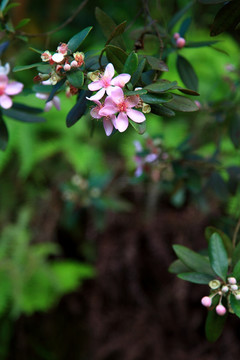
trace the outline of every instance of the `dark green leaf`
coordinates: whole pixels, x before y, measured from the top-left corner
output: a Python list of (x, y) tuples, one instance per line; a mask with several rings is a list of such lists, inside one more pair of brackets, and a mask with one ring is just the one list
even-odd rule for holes
[(177, 275), (180, 279), (194, 283), (201, 284), (208, 284), (212, 279), (213, 281), (214, 277), (210, 275), (201, 273), (193, 272), (184, 272), (186, 273), (181, 273)]
[(234, 276), (232, 277), (235, 277), (238, 283), (240, 280), (240, 259), (236, 264), (233, 269), (232, 275)]
[(67, 73), (67, 78), (71, 85), (72, 85), (77, 88), (81, 88), (83, 86), (84, 80), (84, 75), (82, 71), (77, 70), (75, 71), (71, 71)]
[(24, 26), (29, 23), (31, 19), (27, 18), (24, 18), (26, 19), (22, 19), (15, 27), (15, 30), (20, 28)]
[[(226, 2), (226, 0), (197, 0), (201, 3), (206, 4), (216, 4)], [(228, 0), (230, 1), (232, 0)]]
[(172, 95), (168, 93), (164, 93), (160, 95), (154, 94), (148, 94), (150, 93), (143, 95), (140, 96), (143, 101), (148, 104), (160, 104), (168, 102), (172, 100)]
[(52, 100), (55, 95), (65, 83), (66, 79), (63, 79), (59, 81), (56, 85), (52, 86), (52, 89), (46, 102), (48, 102)]
[(180, 245), (173, 245), (173, 248), (176, 254), (181, 261), (188, 267), (195, 272), (197, 272), (210, 275), (212, 276), (216, 276), (211, 267), (208, 258), (201, 255), (195, 252), (184, 246)]
[(6, 149), (8, 141), (9, 136), (8, 135), (8, 130), (4, 121), (0, 113), (0, 149), (4, 151)]
[(15, 72), (26, 70), (37, 67), (43, 64), (41, 63), (36, 63), (32, 64), (23, 66), (18, 66), (14, 67), (12, 71)]
[(43, 74), (50, 74), (52, 70), (52, 69), (51, 65), (50, 65), (46, 63), (44, 64), (45, 63), (40, 63), (42, 64), (37, 67), (37, 71)]
[(125, 63), (127, 59), (127, 55), (121, 48), (111, 45), (107, 45), (106, 48), (106, 55), (110, 63), (111, 62), (114, 66), (114, 67), (118, 73), (122, 73), (124, 66)]
[(206, 185), (210, 190), (214, 192), (217, 197), (221, 200), (227, 200), (229, 196), (228, 188), (227, 185), (219, 173), (215, 171), (216, 172), (212, 172)]
[(167, 80), (159, 80), (156, 82), (146, 86), (144, 89), (145, 89), (149, 92), (154, 93), (162, 93), (175, 87), (176, 86), (177, 86), (177, 81), (171, 82)]
[(123, 72), (131, 75), (137, 70), (138, 64), (138, 55), (133, 51), (132, 51), (129, 56), (128, 56), (124, 65)]
[(72, 53), (76, 51), (88, 35), (92, 28), (91, 26), (84, 29), (72, 37), (68, 42), (68, 48)]
[(240, 117), (238, 114), (234, 114), (231, 118), (229, 129), (230, 138), (232, 142), (236, 149), (240, 148)]
[(189, 95), (193, 96), (197, 96), (201, 95), (199, 93), (195, 91), (190, 89), (182, 88), (178, 86), (177, 89), (178, 90), (183, 93)]
[(175, 116), (175, 112), (173, 111), (172, 110), (160, 105), (151, 105), (151, 113), (153, 113), (153, 114), (162, 116), (171, 117)]
[(177, 58), (177, 69), (182, 81), (188, 88), (193, 90), (197, 92), (198, 90), (198, 78), (195, 72), (195, 71), (190, 63), (187, 59), (180, 55), (178, 55)]
[(173, 94), (173, 98), (169, 103), (165, 104), (165, 106), (173, 110), (178, 111), (187, 112), (198, 111), (199, 109), (195, 103), (190, 99), (179, 95)]
[(231, 239), (225, 233), (219, 229), (216, 228), (212, 226), (208, 226), (205, 230), (205, 236), (207, 240), (208, 241), (209, 241), (213, 233), (217, 233), (221, 238), (224, 244), (224, 246), (228, 254), (229, 258), (231, 258), (233, 250), (232, 243)]
[(177, 273), (182, 273), (191, 272), (191, 269), (186, 266), (181, 260), (178, 259), (176, 260), (169, 266), (168, 270), (170, 273), (179, 274)]
[(107, 45), (115, 38), (119, 36), (125, 31), (126, 25), (126, 21), (123, 22), (117, 26), (116, 27), (110, 35), (105, 45)]
[(51, 85), (45, 85), (39, 84), (35, 84), (32, 88), (34, 92), (45, 93), (50, 93), (52, 89), (53, 86)]
[(145, 133), (146, 129), (146, 121), (145, 121), (142, 123), (136, 123), (130, 119), (129, 118), (129, 123), (130, 123), (137, 133), (141, 135)]
[(210, 238), (209, 243), (208, 249), (210, 262), (212, 268), (219, 277), (225, 281), (226, 281), (227, 274), (228, 270), (228, 258), (226, 250), (224, 246), (222, 238), (220, 237), (218, 233), (213, 233)]
[(0, 44), (0, 58), (2, 56), (3, 52), (7, 49), (9, 45), (9, 41), (6, 41)]
[(214, 36), (218, 35), (223, 32), (230, 29), (235, 29), (235, 28), (238, 24), (240, 21), (240, 10), (239, 1), (230, 1), (220, 9), (216, 15), (213, 23), (211, 27), (210, 36)]
[(219, 42), (215, 40), (216, 41), (208, 41), (192, 42), (188, 41), (185, 47), (186, 48), (196, 48), (200, 47), (211, 46)]
[(233, 294), (231, 294), (230, 297), (230, 302), (232, 309), (234, 312), (234, 314), (240, 318), (240, 300), (237, 300)]
[(149, 64), (153, 70), (155, 70), (165, 72), (169, 71), (168, 67), (164, 61), (152, 56), (146, 56), (146, 58)]
[(7, 6), (3, 11), (3, 15), (5, 16), (9, 10), (20, 5), (20, 3), (12, 3), (8, 5)]
[(19, 103), (14, 102), (12, 108), (13, 109), (18, 110), (31, 114), (36, 114), (41, 113), (44, 111), (40, 108), (34, 107), (26, 105)]
[[(114, 32), (117, 26), (115, 22), (103, 11), (100, 8), (96, 7), (95, 11), (95, 15), (98, 22), (102, 30), (104, 35), (106, 38), (108, 40)], [(121, 37), (116, 37), (118, 38), (113, 39), (112, 44), (113, 44), (123, 49), (125, 49), (125, 45)]]
[(3, 0), (1, 1), (0, 10), (3, 12), (9, 1), (10, 0)]
[(181, 37), (184, 37), (186, 33), (190, 26), (191, 22), (192, 19), (190, 18), (186, 18), (182, 23), (180, 28), (179, 33)]
[(86, 97), (90, 96), (91, 92), (92, 91), (87, 91), (83, 90), (79, 93), (77, 101), (75, 105), (70, 111), (67, 116), (66, 123), (68, 128), (74, 125), (84, 114), (86, 110), (86, 107), (87, 101)]
[(143, 84), (146, 86), (152, 84), (154, 80), (156, 73), (156, 71), (151, 69), (151, 70), (146, 71), (142, 73), (141, 79)]
[(174, 15), (170, 21), (168, 25), (168, 31), (170, 32), (178, 21), (179, 21), (184, 14), (189, 10), (192, 5), (193, 5), (194, 1), (190, 1), (187, 5)]
[(34, 123), (45, 122), (46, 120), (45, 118), (38, 116), (35, 115), (31, 113), (30, 114), (19, 110), (13, 109), (15, 108), (11, 108), (9, 109), (2, 109), (3, 114), (9, 117), (22, 122), (30, 123)]
[(134, 88), (141, 77), (143, 71), (146, 63), (146, 59), (144, 58), (142, 58), (139, 63), (137, 69), (133, 74), (131, 78), (131, 82), (133, 86)]
[(211, 342), (214, 342), (219, 338), (222, 333), (226, 319), (227, 319), (227, 313), (223, 316), (218, 316), (214, 308), (213, 310), (209, 311), (207, 317), (205, 325), (205, 332), (207, 340)]
[(132, 90), (134, 91), (125, 90), (124, 93), (126, 96), (137, 95), (142, 95), (147, 94), (147, 91), (145, 89), (141, 89), (139, 90)]

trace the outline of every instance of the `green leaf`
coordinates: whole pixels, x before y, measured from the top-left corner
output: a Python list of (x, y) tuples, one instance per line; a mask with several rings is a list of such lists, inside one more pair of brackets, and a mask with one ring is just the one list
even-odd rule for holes
[(207, 340), (211, 342), (214, 342), (219, 338), (222, 333), (226, 319), (227, 319), (227, 313), (223, 316), (218, 316), (214, 308), (213, 310), (209, 311), (207, 317), (205, 325), (205, 332)]
[[(116, 23), (112, 20), (112, 18), (108, 16), (105, 12), (100, 9), (101, 8), (96, 7), (95, 11), (95, 15), (98, 22), (100, 26), (103, 33), (107, 40), (111, 37), (117, 27)], [(121, 37), (116, 37), (118, 38), (113, 39), (112, 43), (116, 46), (121, 47), (119, 48), (125, 49), (125, 45)]]
[(235, 266), (238, 262), (240, 259), (240, 241), (235, 248), (234, 247), (232, 258), (232, 265)]
[(84, 114), (86, 110), (86, 107), (87, 101), (86, 97), (90, 96), (91, 92), (92, 91), (86, 90), (88, 91), (83, 90), (79, 93), (77, 101), (75, 105), (70, 111), (67, 116), (66, 123), (67, 127), (70, 127), (74, 125)]
[(30, 114), (38, 114), (43, 112), (44, 111), (40, 108), (30, 106), (19, 103), (14, 102), (12, 108), (13, 109), (19, 110)]
[(184, 264), (181, 260), (178, 259), (176, 260), (169, 266), (168, 270), (170, 273), (179, 274), (177, 273), (182, 273), (191, 272), (191, 269)]
[(219, 42), (215, 40), (216, 41), (208, 41), (192, 42), (188, 41), (185, 47), (186, 48), (197, 48), (202, 47), (211, 46)]
[(199, 109), (195, 103), (190, 99), (179, 95), (173, 94), (173, 99), (165, 105), (167, 107), (173, 110), (178, 111), (187, 112), (198, 111)]
[(52, 100), (55, 95), (61, 88), (65, 83), (66, 79), (64, 78), (62, 79), (56, 84), (52, 86), (52, 89), (46, 102), (48, 102)]
[(145, 121), (142, 123), (136, 123), (130, 119), (129, 118), (129, 123), (130, 123), (137, 133), (141, 135), (145, 133), (146, 129), (146, 121)]
[(131, 78), (131, 82), (133, 86), (134, 87), (135, 87), (137, 83), (140, 79), (146, 63), (146, 59), (144, 58), (143, 57), (140, 61), (136, 70), (133, 74)]
[(218, 233), (213, 233), (210, 238), (208, 247), (209, 257), (212, 268), (219, 277), (225, 281), (226, 281), (227, 274), (228, 270), (228, 258), (226, 250), (224, 246), (222, 238), (220, 237)]
[(149, 64), (153, 70), (155, 70), (165, 72), (169, 71), (169, 69), (165, 62), (164, 61), (152, 56), (146, 56), (146, 58)]
[(84, 73), (81, 71), (77, 70), (75, 71), (71, 71), (67, 73), (67, 78), (71, 85), (72, 85), (77, 88), (81, 88), (83, 86), (84, 80)]
[(44, 51), (31, 47), (29, 47), (29, 50), (33, 50), (32, 51), (37, 53), (41, 55), (43, 52)]
[(172, 100), (172, 94), (166, 93), (164, 93), (160, 95), (154, 94), (149, 94), (148, 92), (148, 94), (140, 96), (143, 101), (148, 104), (160, 104), (168, 102)]
[(91, 26), (84, 29), (72, 37), (68, 42), (68, 48), (72, 53), (76, 51), (88, 35), (92, 28), (92, 26)]
[(181, 25), (179, 32), (180, 36), (183, 37), (184, 37), (189, 28), (191, 24), (192, 19), (191, 17), (189, 18), (184, 19), (184, 20)]
[(124, 65), (127, 59), (127, 55), (121, 48), (111, 45), (107, 45), (106, 48), (106, 55), (110, 63), (111, 62), (114, 66), (114, 67), (118, 73), (121, 73), (123, 71)]
[(9, 10), (20, 5), (20, 3), (12, 3), (10, 4), (6, 7), (5, 8), (3, 11), (3, 15), (5, 16)]
[(178, 86), (177, 89), (179, 91), (185, 94), (193, 96), (198, 96), (201, 95), (197, 92), (193, 90), (184, 88)]
[[(197, 0), (201, 3), (206, 4), (216, 4), (226, 2), (226, 0)], [(230, 1), (232, 0), (227, 0)]]
[(233, 294), (231, 294), (230, 297), (230, 304), (232, 308), (232, 309), (234, 312), (234, 314), (240, 318), (240, 300), (237, 300)]
[(216, 229), (218, 228), (212, 226), (208, 226), (205, 230), (205, 236), (207, 240), (208, 241), (209, 241), (213, 233), (217, 233), (221, 238), (224, 244), (224, 246), (228, 254), (228, 257), (231, 258), (233, 250), (232, 243), (231, 239), (225, 233), (219, 229)]
[(176, 254), (181, 261), (188, 267), (195, 272), (206, 274), (213, 276), (216, 276), (211, 267), (208, 258), (195, 252), (184, 246), (180, 245), (173, 245), (173, 248)]
[(170, 109), (167, 108), (161, 105), (151, 105), (151, 113), (155, 114), (156, 115), (162, 116), (171, 117), (175, 116), (175, 112)]
[(213, 23), (211, 27), (210, 34), (212, 36), (216, 36), (225, 31), (231, 29), (235, 29), (235, 28), (238, 24), (240, 21), (240, 9), (239, 2), (237, 1), (230, 1), (220, 9), (216, 15)]
[(119, 36), (125, 31), (126, 25), (127, 22), (125, 21), (123, 22), (117, 26), (115, 28), (111, 34), (110, 35), (105, 45), (105, 46), (109, 44), (113, 39)]
[(193, 90), (197, 92), (198, 90), (198, 78), (195, 72), (195, 71), (190, 63), (187, 59), (180, 55), (178, 55), (177, 58), (177, 69), (181, 79), (183, 82), (188, 88)]
[(229, 128), (229, 132), (230, 138), (232, 142), (236, 149), (240, 148), (240, 117), (237, 113), (232, 116), (231, 116)]
[(0, 10), (3, 12), (7, 5), (9, 1), (10, 0), (3, 0), (1, 1)]
[(187, 5), (174, 15), (170, 21), (168, 25), (168, 31), (170, 32), (178, 21), (182, 18), (185, 13), (189, 10), (192, 5), (193, 5), (194, 1), (190, 1)]
[(184, 272), (186, 273), (181, 273), (177, 275), (180, 279), (194, 283), (199, 284), (207, 284), (212, 280), (215, 278), (211, 275), (195, 272)]
[(147, 94), (147, 91), (145, 89), (142, 89), (138, 90), (134, 90), (132, 91), (128, 90), (124, 90), (124, 94), (127, 96), (136, 95), (142, 95)]
[(6, 41), (0, 44), (0, 58), (2, 54), (2, 53), (7, 49), (9, 45), (9, 41)]
[(1, 115), (0, 116), (0, 149), (4, 151), (6, 149), (8, 141), (9, 136), (8, 135), (8, 130), (6, 125)]
[(234, 267), (233, 269), (232, 276), (236, 278), (237, 282), (239, 282), (240, 280), (240, 260), (238, 260), (238, 261)]
[(132, 51), (127, 58), (125, 64), (124, 63), (123, 73), (126, 73), (131, 75), (137, 70), (138, 64), (138, 55), (133, 51)]
[(39, 116), (33, 115), (31, 112), (30, 114), (19, 110), (13, 109), (15, 108), (11, 108), (9, 109), (2, 109), (3, 114), (9, 117), (22, 122), (31, 123), (35, 123), (44, 122), (47, 120), (44, 118)]
[(15, 30), (20, 28), (24, 26), (30, 22), (32, 20), (29, 18), (24, 18), (26, 19), (22, 19), (15, 27)]
[(43, 64), (41, 63), (35, 63), (33, 64), (21, 66), (15, 66), (12, 71), (15, 72), (26, 70), (37, 67)]
[(159, 80), (143, 88), (149, 92), (154, 93), (162, 93), (175, 87), (176, 86), (177, 86), (177, 81), (171, 82), (167, 80)]

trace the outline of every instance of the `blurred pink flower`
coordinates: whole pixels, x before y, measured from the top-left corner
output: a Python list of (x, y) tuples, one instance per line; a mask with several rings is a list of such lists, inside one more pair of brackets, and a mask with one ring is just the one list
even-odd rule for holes
[(138, 104), (138, 100), (136, 96), (130, 97), (124, 97), (123, 91), (120, 87), (116, 87), (111, 91), (111, 95), (106, 98), (103, 108), (99, 110), (99, 114), (103, 116), (109, 116), (114, 115), (118, 113), (117, 117), (112, 120), (115, 128), (121, 132), (124, 132), (127, 128), (129, 123), (128, 116), (132, 120), (137, 123), (143, 123), (146, 119), (143, 113), (137, 110), (131, 109)]
[[(52, 100), (46, 103), (44, 110), (46, 112), (50, 110), (53, 106), (58, 110), (60, 110), (60, 100), (58, 96), (54, 96)], [(43, 100), (47, 100), (49, 96), (49, 94), (45, 93), (36, 93), (36, 97)]]
[[(104, 129), (107, 136), (111, 135), (111, 134), (113, 130), (113, 122), (115, 118), (115, 115), (110, 115), (108, 116), (103, 116), (103, 122)], [(102, 118), (102, 115), (99, 114), (99, 112), (103, 107), (103, 106), (99, 100), (93, 100), (96, 105), (98, 105), (91, 109), (90, 114), (93, 118), (99, 119)], [(88, 97), (87, 99), (89, 99)]]
[(90, 100), (99, 100), (103, 97), (106, 92), (108, 94), (106, 95), (111, 95), (111, 91), (113, 88), (113, 86), (125, 87), (123, 86), (130, 80), (131, 76), (128, 74), (121, 74), (116, 77), (113, 80), (114, 72), (114, 67), (110, 62), (106, 67), (104, 73), (98, 80), (94, 81), (88, 85), (89, 90), (92, 91), (97, 91), (97, 93), (91, 97), (90, 96)]
[(8, 76), (3, 73), (1, 73), (0, 76), (0, 106), (5, 109), (8, 109), (12, 107), (12, 99), (9, 97), (18, 94), (22, 91), (24, 85), (22, 83), (14, 81), (13, 82), (9, 82)]

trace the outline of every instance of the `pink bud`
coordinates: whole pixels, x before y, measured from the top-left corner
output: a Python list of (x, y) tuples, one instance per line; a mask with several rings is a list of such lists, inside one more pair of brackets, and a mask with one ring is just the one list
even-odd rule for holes
[(180, 39), (180, 34), (178, 33), (174, 33), (173, 37), (176, 41), (179, 37)]
[(66, 63), (63, 68), (64, 68), (65, 71), (70, 71), (71, 69), (71, 68), (70, 64), (68, 64)]
[(216, 306), (216, 313), (220, 316), (221, 316), (225, 315), (226, 311), (226, 308), (222, 305), (220, 304)]
[(232, 285), (236, 284), (237, 282), (237, 280), (233, 277), (229, 277), (228, 279), (228, 283)]
[(210, 297), (206, 296), (202, 298), (201, 301), (202, 305), (206, 307), (210, 307), (212, 303), (212, 299)]
[(197, 100), (194, 101), (196, 105), (200, 110), (201, 106), (201, 103)]
[(186, 42), (186, 40), (184, 38), (180, 37), (176, 40), (176, 44), (178, 48), (183, 48), (185, 46)]
[(78, 67), (78, 64), (76, 60), (73, 60), (70, 65), (72, 66), (70, 67)]

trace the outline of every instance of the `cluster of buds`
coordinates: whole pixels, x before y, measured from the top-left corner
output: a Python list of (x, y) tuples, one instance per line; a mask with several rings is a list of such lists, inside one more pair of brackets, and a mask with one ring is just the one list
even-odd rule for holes
[(135, 141), (134, 144), (136, 151), (136, 155), (133, 157), (137, 167), (135, 171), (135, 176), (138, 177), (145, 173), (149, 173), (153, 181), (159, 181), (160, 178), (163, 171), (169, 168), (169, 155), (164, 148), (162, 141), (162, 139), (158, 138), (153, 139), (147, 135), (145, 143), (143, 148), (139, 141)]
[[(94, 102), (96, 105), (90, 112), (91, 116), (96, 119), (102, 119), (105, 132), (108, 137), (111, 134), (114, 128), (120, 132), (124, 132), (127, 128), (129, 124), (129, 118), (136, 123), (143, 123), (146, 119), (144, 114), (142, 114), (150, 111), (149, 107), (143, 103), (138, 95), (125, 96), (123, 89), (128, 82), (129, 82), (132, 75), (124, 73), (114, 77), (115, 72), (114, 67), (110, 62), (106, 67), (103, 73), (96, 71), (88, 74), (88, 76), (92, 81), (88, 86), (89, 91), (97, 91), (95, 94), (87, 99)], [(135, 110), (140, 107), (142, 111)]]
[(54, 85), (62, 79), (66, 74), (69, 70), (80, 68), (84, 63), (84, 53), (78, 51), (72, 54), (71, 54), (66, 43), (59, 43), (61, 44), (57, 47), (57, 51), (53, 54), (52, 54), (47, 50), (42, 53), (41, 56), (42, 61), (51, 65), (52, 69), (50, 74), (43, 74), (39, 73), (34, 79), (36, 81), (44, 81), (49, 79), (50, 84)]
[(182, 48), (185, 46), (186, 42), (186, 40), (182, 37), (181, 37), (179, 33), (174, 33), (173, 37), (176, 43), (177, 48), (181, 49)]
[(240, 288), (237, 284), (237, 280), (233, 277), (229, 277), (227, 280), (227, 283), (220, 282), (219, 280), (213, 280), (209, 282), (209, 287), (211, 288), (212, 292), (209, 296), (204, 296), (201, 300), (202, 305), (208, 308), (212, 307), (212, 300), (215, 296), (219, 295), (219, 300), (218, 304), (215, 309), (217, 314), (221, 316), (225, 315), (226, 311), (227, 311), (226, 307), (222, 305), (222, 298), (227, 296), (228, 298), (232, 293), (238, 301), (239, 299), (240, 301)]

